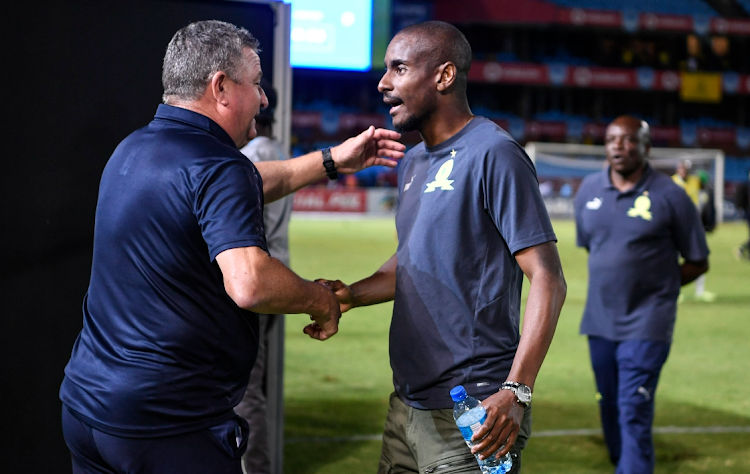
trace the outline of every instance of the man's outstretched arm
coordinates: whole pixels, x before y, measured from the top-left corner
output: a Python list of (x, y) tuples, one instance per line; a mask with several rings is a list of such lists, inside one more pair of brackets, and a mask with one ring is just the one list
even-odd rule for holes
[(329, 338), (337, 332), (340, 313), (338, 302), (331, 291), (323, 285), (302, 279), (276, 259), (270, 256), (260, 247), (244, 247), (226, 250), (217, 255), (216, 260), (223, 274), (225, 290), (232, 300), (240, 307), (247, 310), (268, 314), (292, 314), (303, 313), (310, 314), (314, 322), (305, 328), (304, 332), (314, 338), (322, 340)]
[[(508, 381), (519, 382), (532, 388), (552, 340), (561, 309), (566, 296), (567, 289), (556, 245), (553, 241), (519, 251), (515, 255), (516, 260), (530, 282), (530, 289), (525, 309), (520, 342), (508, 377)], [(476, 443), (472, 451), (476, 453), (483, 452), (485, 458), (504, 446), (499, 455), (505, 455), (513, 445), (519, 432), (524, 410), (522, 405), (517, 402), (515, 394), (508, 390), (501, 390), (481, 402), (487, 411), (487, 420), (473, 438)]]
[(396, 269), (398, 262), (396, 254), (391, 257), (372, 275), (351, 285), (347, 285), (339, 280), (333, 280), (335, 281), (320, 279), (316, 281), (329, 287), (335, 294), (339, 302), (341, 312), (343, 313), (354, 307), (371, 305), (394, 300), (395, 295), (396, 279)]
[[(338, 173), (350, 174), (370, 166), (378, 165), (393, 167), (397, 165), (397, 160), (403, 157), (405, 146), (397, 141), (400, 137), (399, 133), (384, 129), (376, 129), (372, 126), (360, 134), (347, 140), (341, 144), (331, 148), (331, 154)], [(281, 198), (305, 186), (326, 178), (326, 172), (321, 151), (317, 151), (293, 159), (280, 161), (260, 162), (255, 164), (263, 180), (264, 201), (268, 203)]]

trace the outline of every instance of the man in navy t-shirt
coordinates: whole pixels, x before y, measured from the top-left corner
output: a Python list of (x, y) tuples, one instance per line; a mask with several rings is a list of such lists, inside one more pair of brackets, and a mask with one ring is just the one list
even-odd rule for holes
[(247, 438), (247, 424), (233, 412), (245, 390), (258, 346), (258, 313), (309, 313), (314, 321), (304, 331), (320, 341), (336, 334), (340, 310), (336, 299), (327, 287), (300, 278), (268, 254), (263, 221), (263, 205), (338, 171), (350, 173), (373, 164), (396, 165), (392, 159), (402, 155), (397, 133), (372, 128), (336, 147), (292, 160), (252, 164), (238, 149), (256, 135), (254, 118), (268, 102), (263, 90), (257, 40), (244, 29), (218, 21), (196, 22), (178, 31), (169, 44), (163, 66), (164, 101), (151, 124), (129, 135), (115, 150), (103, 172), (97, 205), (91, 280), (83, 305), (84, 323), (67, 366), (61, 389), (64, 435), (71, 452), (74, 473), (242, 473), (240, 460)]
[[(471, 59), (471, 48), (460, 30), (444, 22), (427, 22), (405, 28), (392, 39), (385, 54), (386, 71), (379, 84), (397, 131), (418, 130), (424, 141), (408, 152), (399, 169), (399, 203), (396, 221), (399, 242), (397, 252), (374, 275), (348, 286), (339, 281), (327, 282), (338, 294), (342, 310), (394, 300), (390, 337), (390, 356), (395, 388), (385, 425), (379, 472), (480, 472), (472, 451), (484, 458), (512, 452), (514, 473), (520, 471), (520, 453), (531, 431), (531, 391), (554, 332), (566, 291), (554, 233), (539, 190), (534, 166), (519, 144), (492, 121), (472, 115), (466, 97), (467, 74)], [(470, 452), (453, 420), (450, 389), (462, 384), (470, 395), (483, 399), (488, 418), (474, 435), (474, 449)], [(519, 336), (521, 291), (524, 274), (531, 283), (523, 330)]]
[(681, 287), (708, 270), (708, 249), (700, 216), (688, 195), (667, 176), (652, 169), (646, 159), (650, 147), (649, 126), (644, 122), (631, 116), (620, 116), (607, 127), (605, 138), (606, 156), (609, 168), (584, 178), (575, 199), (575, 209), (578, 245), (589, 250), (589, 282), (587, 299), (580, 331), (588, 336), (591, 360), (595, 375), (603, 429), (611, 460), (620, 474), (653, 472), (655, 459), (652, 438), (652, 427), (655, 391), (661, 369), (668, 355), (676, 316), (676, 303)]

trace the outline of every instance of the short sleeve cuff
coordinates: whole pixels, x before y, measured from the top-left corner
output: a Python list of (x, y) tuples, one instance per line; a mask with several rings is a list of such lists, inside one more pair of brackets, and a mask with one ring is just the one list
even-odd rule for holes
[(552, 233), (546, 233), (527, 238), (516, 242), (510, 243), (508, 245), (510, 251), (513, 255), (519, 251), (538, 245), (548, 242), (552, 241), (557, 242), (556, 234)]
[(267, 253), (269, 252), (263, 239), (255, 238), (253, 239), (245, 239), (227, 242), (209, 249), (210, 257), (211, 261), (214, 261), (217, 255), (226, 250), (237, 248), (252, 247), (259, 247)]

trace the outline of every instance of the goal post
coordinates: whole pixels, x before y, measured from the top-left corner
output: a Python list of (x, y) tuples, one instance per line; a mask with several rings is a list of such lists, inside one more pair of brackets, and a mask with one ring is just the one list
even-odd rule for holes
[[(601, 170), (606, 166), (605, 149), (604, 145), (594, 145), (542, 142), (528, 142), (524, 148), (536, 167), (541, 184), (543, 180), (563, 180), (572, 184), (577, 189), (577, 185), (585, 175)], [(660, 147), (651, 147), (648, 159), (650, 164), (657, 170), (672, 176), (679, 164), (689, 160), (691, 164), (691, 173), (695, 174), (699, 170), (705, 171), (709, 177), (713, 193), (717, 224), (723, 222), (725, 154), (719, 149), (672, 148)]]

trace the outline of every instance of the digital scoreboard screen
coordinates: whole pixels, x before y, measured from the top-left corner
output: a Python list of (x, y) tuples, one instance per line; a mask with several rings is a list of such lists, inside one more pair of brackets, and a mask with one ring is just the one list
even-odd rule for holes
[(371, 69), (372, 51), (372, 28), (373, 0), (285, 0), (292, 6), (291, 33), (291, 66), (302, 68), (329, 69), (364, 71)]

